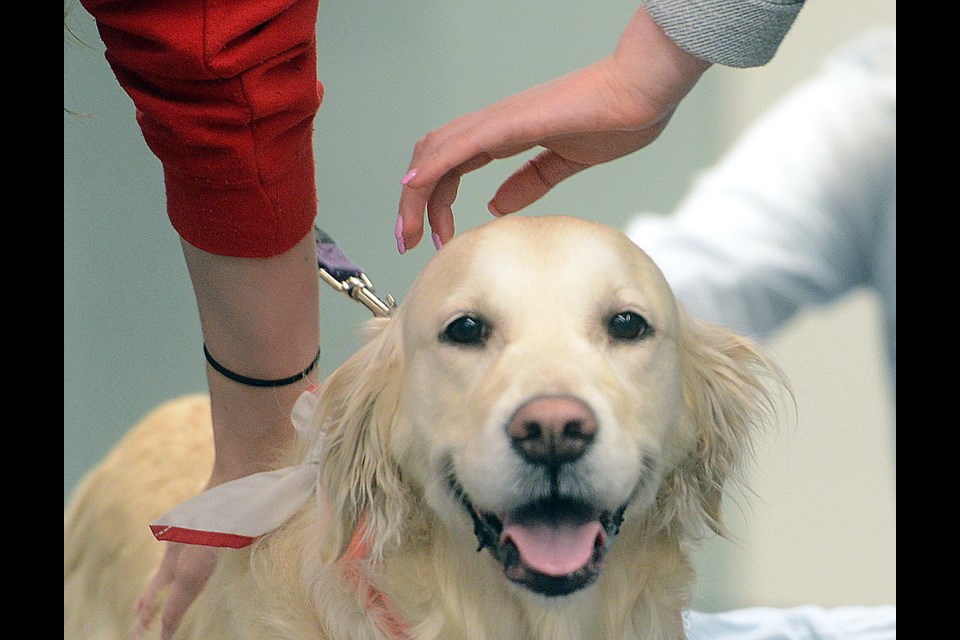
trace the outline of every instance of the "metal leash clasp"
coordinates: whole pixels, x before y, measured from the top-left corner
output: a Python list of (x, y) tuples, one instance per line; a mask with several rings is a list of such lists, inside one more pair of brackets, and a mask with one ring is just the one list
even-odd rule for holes
[(319, 271), (319, 277), (336, 290), (343, 293), (367, 307), (375, 316), (382, 317), (389, 316), (396, 307), (396, 302), (393, 296), (388, 294), (385, 301), (374, 294), (374, 288), (368, 277), (362, 272), (357, 276), (351, 276), (342, 281), (338, 280), (325, 269), (320, 266)]

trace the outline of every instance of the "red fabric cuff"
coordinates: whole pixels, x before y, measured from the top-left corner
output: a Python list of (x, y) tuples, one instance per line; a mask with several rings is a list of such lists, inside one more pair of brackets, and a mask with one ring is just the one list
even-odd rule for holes
[(148, 3), (142, 0), (81, 0), (96, 20), (109, 62), (121, 86), (133, 100), (144, 139), (165, 168), (168, 215), (175, 228), (187, 242), (211, 253), (243, 257), (267, 257), (287, 251), (307, 234), (316, 214), (316, 193), (312, 145), (313, 121), (322, 99), (322, 87), (316, 79), (316, 34), (317, 0), (166, 0)]
[(269, 257), (281, 254), (294, 246), (311, 231), (316, 215), (317, 200), (312, 143), (308, 140), (301, 146), (288, 170), (268, 181), (229, 185), (202, 180), (179, 172), (165, 164), (165, 175), (168, 215), (174, 228), (185, 241), (198, 248), (211, 253), (239, 257)]

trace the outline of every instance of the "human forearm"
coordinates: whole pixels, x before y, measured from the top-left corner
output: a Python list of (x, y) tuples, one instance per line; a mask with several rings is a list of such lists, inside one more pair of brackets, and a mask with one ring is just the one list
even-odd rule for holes
[[(233, 258), (207, 253), (183, 241), (183, 249), (195, 290), (205, 344), (214, 358), (226, 368), (247, 377), (272, 380), (286, 378), (306, 369), (316, 356), (319, 343), (319, 296), (314, 238), (311, 232), (290, 251), (271, 258)], [(293, 438), (290, 410), (297, 397), (316, 377), (316, 371), (302, 380), (285, 386), (261, 388), (242, 384), (228, 378), (207, 366), (217, 456), (211, 485), (263, 470)]]

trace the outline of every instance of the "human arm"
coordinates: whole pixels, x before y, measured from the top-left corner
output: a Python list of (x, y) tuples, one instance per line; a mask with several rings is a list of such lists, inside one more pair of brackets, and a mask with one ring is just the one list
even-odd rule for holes
[(452, 207), (462, 176), (496, 159), (507, 158), (538, 146), (545, 150), (523, 166), (502, 185), (488, 205), (494, 216), (515, 212), (540, 198), (559, 182), (591, 166), (622, 157), (652, 142), (662, 130), (679, 102), (710, 65), (682, 50), (669, 39), (641, 8), (630, 21), (613, 53), (600, 61), (572, 73), (537, 86), (459, 118), (427, 134), (415, 146), (399, 204), (398, 245), (402, 252), (417, 245), (423, 235), (425, 211), (436, 240), (446, 242), (455, 234)]
[[(279, 1), (241, 0), (225, 4), (174, 1), (150, 3), (85, 0), (84, 5), (95, 18), (115, 77), (134, 102), (145, 141), (163, 165), (169, 218), (180, 236), (197, 301), (204, 342), (220, 363), (245, 376), (266, 379), (283, 378), (304, 370), (317, 354), (319, 339), (318, 287), (312, 228), (317, 205), (312, 146), (313, 119), (322, 97), (316, 76), (316, 0)], [(293, 438), (289, 410), (310, 379), (279, 388), (254, 388), (236, 383), (207, 368), (217, 457), (207, 487), (265, 469)], [(216, 549), (167, 544), (163, 563), (144, 593), (137, 612), (142, 626), (152, 621), (162, 587), (172, 586), (163, 608), (163, 638), (168, 638), (215, 566)]]
[[(500, 187), (488, 205), (492, 215), (516, 212), (542, 197), (559, 182), (587, 168), (623, 157), (652, 143), (666, 127), (677, 106), (712, 63), (759, 64), (772, 55), (802, 2), (700, 2), (696, 12), (687, 11), (691, 3), (666, 0), (659, 2), (648, 1), (635, 12), (612, 53), (594, 64), (504, 99), (433, 130), (416, 143), (401, 195), (396, 233), (400, 253), (418, 244), (424, 233), (424, 216), (428, 219), (436, 243), (446, 242), (454, 235), (453, 205), (462, 176), (497, 159), (507, 158), (540, 146), (544, 150), (526, 163)], [(756, 32), (740, 30), (737, 43), (710, 21), (741, 23), (738, 17), (753, 18), (745, 24), (757, 28), (761, 5), (765, 20), (776, 24), (761, 39)], [(694, 53), (677, 44), (657, 23), (662, 19), (686, 45), (695, 46)], [(763, 44), (763, 57), (752, 50)], [(648, 9), (658, 12), (655, 21)]]
[[(895, 381), (896, 161), (895, 32), (882, 30), (856, 41), (761, 117), (719, 162), (702, 175), (672, 215), (647, 214), (630, 221), (625, 231), (659, 263), (677, 296), (695, 314), (761, 339), (783, 328), (798, 313), (835, 300), (859, 288), (875, 294), (882, 312), (891, 372)], [(688, 640), (893, 640), (896, 636), (896, 608), (890, 606), (826, 608), (805, 606), (784, 608), (753, 608), (709, 614), (692, 612), (687, 619)], [(827, 358), (820, 363), (820, 368), (845, 367), (859, 375), (864, 363)]]
[[(205, 344), (228, 369), (261, 379), (277, 379), (305, 369), (316, 354), (319, 330), (316, 249), (312, 233), (280, 256), (258, 259), (228, 257), (204, 252), (183, 241), (183, 249), (194, 286)], [(206, 488), (272, 468), (279, 453), (293, 442), (290, 414), (294, 402), (313, 380), (310, 376), (295, 384), (270, 389), (238, 384), (207, 366), (207, 377), (210, 394), (215, 453), (214, 467)], [(137, 626), (134, 638), (142, 638), (159, 613), (162, 639), (171, 638), (188, 608), (203, 589), (215, 566), (219, 548), (169, 542), (161, 563), (136, 606)], [(165, 588), (171, 587), (165, 600), (161, 597)]]

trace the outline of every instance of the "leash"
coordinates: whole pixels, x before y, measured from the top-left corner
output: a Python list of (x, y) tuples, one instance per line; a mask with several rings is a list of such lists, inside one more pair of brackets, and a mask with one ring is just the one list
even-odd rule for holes
[[(315, 226), (317, 257), (320, 278), (335, 290), (364, 305), (377, 317), (388, 317), (396, 307), (396, 300), (389, 293), (384, 300), (377, 296), (371, 282), (362, 269), (346, 256), (330, 235)], [(402, 616), (393, 608), (386, 594), (372, 583), (363, 567), (370, 551), (364, 541), (365, 522), (360, 522), (343, 559), (345, 563), (344, 572), (347, 579), (354, 587), (371, 616), (373, 622), (390, 640), (404, 640), (409, 637), (409, 628)]]
[(385, 300), (378, 297), (375, 293), (373, 285), (362, 269), (346, 256), (330, 235), (315, 225), (316, 251), (320, 278), (337, 291), (364, 305), (377, 317), (388, 317), (396, 307), (396, 302), (393, 296), (388, 294)]

